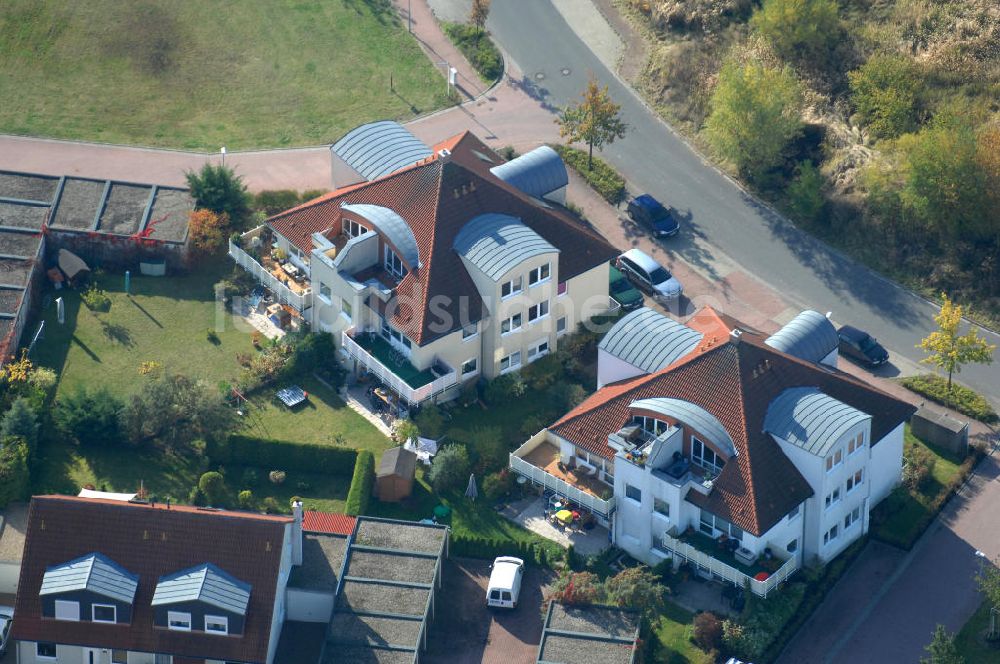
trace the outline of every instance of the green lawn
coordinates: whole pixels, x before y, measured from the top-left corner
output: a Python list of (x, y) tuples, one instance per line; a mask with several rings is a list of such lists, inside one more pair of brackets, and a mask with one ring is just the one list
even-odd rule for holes
[(386, 0), (218, 0), (214, 2), (179, 2), (164, 0), (66, 2), (62, 0), (7, 0), (0, 5), (0, 133), (8, 133), (211, 150), (329, 143), (360, 123), (380, 119), (408, 119), (446, 104), (443, 80)]
[(710, 660), (707, 654), (703, 652), (691, 641), (693, 614), (668, 601), (664, 610), (652, 625), (650, 650), (653, 662), (664, 664), (707, 664)]
[(937, 503), (959, 476), (962, 460), (948, 452), (927, 444), (915, 437), (907, 423), (905, 430), (905, 438), (904, 445), (907, 450), (914, 446), (921, 446), (931, 451), (937, 457), (931, 478), (920, 492), (914, 493), (905, 486), (898, 486), (873, 512), (874, 537), (903, 548), (909, 548), (921, 534), (940, 507)]
[[(240, 369), (235, 359), (237, 352), (252, 352), (249, 334), (235, 328), (230, 317), (216, 307), (212, 285), (232, 269), (221, 257), (205, 269), (185, 276), (160, 278), (132, 275), (131, 296), (124, 294), (124, 273), (107, 273), (95, 280), (109, 295), (111, 306), (107, 312), (91, 311), (81, 303), (78, 290), (49, 291), (52, 301), (44, 308), (45, 336), (32, 355), (32, 361), (60, 372), (59, 394), (80, 385), (91, 387), (102, 385), (120, 395), (132, 393), (145, 378), (137, 371), (145, 361), (160, 361), (167, 370), (205, 379), (213, 385), (222, 380), (234, 380)], [(54, 298), (61, 295), (65, 303), (65, 325), (58, 325)], [(219, 343), (213, 343), (206, 338), (209, 328), (217, 331)]]
[(966, 664), (993, 664), (1000, 661), (1000, 643), (987, 643), (984, 637), (989, 627), (990, 604), (985, 600), (976, 612), (956, 636), (956, 645)]

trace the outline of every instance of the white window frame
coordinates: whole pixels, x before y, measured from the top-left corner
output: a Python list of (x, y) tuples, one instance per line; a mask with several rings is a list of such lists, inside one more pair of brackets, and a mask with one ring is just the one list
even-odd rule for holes
[[(716, 475), (722, 472), (726, 461), (721, 455), (698, 438), (692, 435), (691, 438), (691, 462), (705, 470), (714, 471)], [(716, 461), (721, 461), (721, 464), (714, 463), (706, 460), (705, 455), (706, 450), (711, 452)], [(701, 455), (696, 456), (695, 449), (696, 443), (701, 447)]]
[(825, 510), (829, 510), (838, 503), (840, 502), (841, 498), (841, 487), (838, 486), (831, 491), (825, 498)]
[(846, 489), (845, 493), (849, 494), (863, 484), (864, 478), (864, 469), (859, 469), (851, 476), (846, 480)]
[(346, 299), (341, 299), (341, 310), (340, 315), (346, 318), (348, 322), (352, 322), (352, 317), (353, 311), (352, 306)]
[[(625, 497), (629, 500), (637, 504), (641, 504), (642, 496), (642, 489), (632, 484), (626, 483), (625, 486)], [(638, 499), (628, 495), (630, 489), (638, 493)]]
[[(36, 642), (36, 659), (49, 660), (54, 661), (58, 659), (58, 644), (51, 642)], [(39, 647), (43, 645), (51, 645), (55, 653), (54, 655), (42, 655), (39, 651)]]
[[(548, 299), (528, 307), (528, 319), (529, 325), (548, 317), (550, 308)], [(533, 318), (532, 314), (533, 310), (536, 312)]]
[[(548, 340), (542, 342), (528, 349), (528, 359), (534, 359), (542, 356), (548, 354), (550, 350)], [(544, 350), (542, 350), (542, 346), (546, 346)]]
[[(404, 278), (408, 272), (407, 268), (402, 259), (387, 243), (384, 248), (384, 257), (383, 266), (385, 270), (394, 276), (400, 279)], [(398, 271), (396, 266), (398, 262)]]
[[(91, 621), (96, 623), (115, 624), (117, 623), (117, 606), (110, 604), (101, 604), (95, 603), (91, 605)], [(111, 620), (101, 620), (97, 619), (95, 609), (99, 607), (104, 608), (110, 608), (114, 613), (114, 618)]]
[[(469, 341), (475, 338), (478, 334), (478, 324), (472, 324), (462, 328), (462, 341), (465, 342)], [(471, 327), (471, 333), (467, 333)]]
[[(76, 601), (56, 599), (54, 602), (54, 616), (56, 620), (79, 622), (81, 613), (80, 606), (80, 602)], [(71, 609), (70, 614), (76, 617), (68, 617), (64, 614), (60, 616), (60, 606), (65, 613), (65, 609)]]
[[(128, 650), (115, 648), (111, 650), (111, 664), (127, 664), (128, 660)], [(120, 654), (124, 656), (116, 659), (116, 654)]]
[[(368, 229), (355, 220), (344, 217), (342, 221), (342, 232), (346, 235), (351, 238), (357, 237), (365, 233)], [(354, 232), (356, 226), (357, 232)]]
[[(547, 262), (529, 271), (528, 280), (528, 286), (532, 287), (545, 282), (551, 278), (551, 268), (550, 263)], [(543, 277), (542, 274), (543, 270), (545, 273)]]
[[(168, 611), (167, 614), (167, 629), (174, 631), (183, 631), (187, 632), (191, 631), (192, 625), (192, 616), (190, 612)], [(186, 622), (187, 626), (175, 626), (171, 624), (173, 621), (182, 622)]]
[(851, 456), (865, 447), (864, 432), (860, 432), (848, 442), (848, 456)]
[[(462, 363), (460, 367), (461, 377), (465, 377), (474, 375), (479, 373), (478, 362), (478, 358), (471, 358)], [(471, 363), (469, 362), (473, 363), (474, 367), (471, 371), (466, 372), (464, 369), (466, 364)]]
[(850, 512), (845, 515), (845, 519), (844, 528), (845, 532), (852, 527), (856, 523), (861, 520), (861, 506), (856, 507)]
[[(331, 287), (322, 281), (319, 281), (319, 289), (317, 293), (318, 297), (325, 303), (329, 305), (332, 304), (332, 291)], [(326, 294), (323, 293), (324, 289), (326, 290)]]
[(557, 336), (560, 336), (566, 333), (568, 328), (567, 316), (563, 316), (558, 318), (556, 324), (556, 328)]
[(823, 538), (824, 540), (823, 544), (826, 546), (835, 541), (839, 536), (839, 523), (835, 524), (825, 533)]
[[(518, 369), (521, 365), (521, 351), (516, 351), (500, 359), (501, 373), (502, 374)], [(505, 369), (503, 365), (505, 361), (509, 364)], [(513, 363), (516, 355), (517, 362)]]
[[(665, 517), (670, 518), (670, 503), (667, 501), (659, 499), (654, 496), (653, 503), (653, 512)], [(656, 509), (658, 505), (664, 507), (665, 510)]]
[[(501, 322), (501, 336), (505, 336), (517, 332), (521, 329), (523, 322), (523, 316), (520, 312), (509, 317)], [(507, 326), (507, 330), (503, 331), (505, 326)]]
[[(221, 634), (228, 635), (228, 617), (224, 616), (210, 615), (204, 615), (204, 632), (212, 634)], [(213, 630), (209, 629), (209, 622), (212, 621), (219, 622), (224, 626), (224, 630)]]
[[(523, 288), (523, 277), (518, 276), (501, 284), (501, 299), (504, 300), (514, 296), (522, 292)], [(508, 288), (509, 286), (509, 291), (504, 295), (504, 290)]]
[(843, 448), (839, 448), (826, 458), (826, 472), (829, 473), (843, 464)]
[(798, 549), (798, 538), (794, 538), (786, 544), (785, 550), (789, 553), (796, 553)]

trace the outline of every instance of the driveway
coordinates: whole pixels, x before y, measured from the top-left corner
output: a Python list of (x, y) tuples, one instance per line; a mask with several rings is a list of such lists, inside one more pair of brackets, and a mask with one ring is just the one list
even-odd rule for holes
[(443, 591), (439, 593), (435, 616), (429, 634), (429, 648), (420, 661), (430, 664), (529, 664), (535, 663), (542, 632), (542, 609), (544, 588), (555, 578), (550, 571), (533, 568), (528, 568), (523, 579), (521, 595), (517, 609), (510, 611), (490, 610), (485, 605), (486, 589), (490, 574), (489, 561), (472, 559), (452, 558), (445, 562)]

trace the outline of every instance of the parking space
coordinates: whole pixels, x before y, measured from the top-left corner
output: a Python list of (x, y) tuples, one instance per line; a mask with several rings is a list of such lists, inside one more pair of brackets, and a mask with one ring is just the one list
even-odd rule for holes
[(430, 631), (429, 648), (422, 661), (432, 664), (529, 664), (535, 663), (543, 627), (543, 598), (545, 590), (555, 577), (551, 571), (531, 567), (525, 573), (518, 607), (514, 610), (488, 609), (485, 604), (486, 589), (490, 574), (489, 561), (454, 558), (447, 561), (444, 573), (444, 588), (438, 595), (437, 612)]

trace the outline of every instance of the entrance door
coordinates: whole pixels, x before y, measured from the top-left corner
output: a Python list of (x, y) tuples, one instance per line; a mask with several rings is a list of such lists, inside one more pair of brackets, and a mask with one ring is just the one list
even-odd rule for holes
[(102, 657), (102, 650), (94, 648), (83, 648), (83, 664), (105, 664), (105, 660)]

